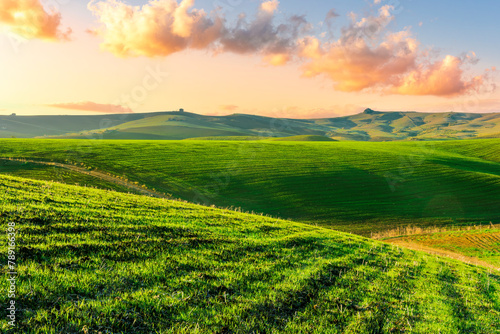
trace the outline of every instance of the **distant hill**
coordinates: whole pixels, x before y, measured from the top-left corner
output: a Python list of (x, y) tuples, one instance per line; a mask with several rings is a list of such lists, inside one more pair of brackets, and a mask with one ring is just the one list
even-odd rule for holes
[(0, 138), (8, 138), (12, 137), (25, 138), (48, 136), (57, 136), (72, 133), (79, 133), (85, 131), (97, 132), (101, 129), (110, 127), (129, 122), (160, 115), (165, 113), (159, 112), (153, 113), (110, 114), (102, 115), (58, 115), (36, 116), (16, 116), (12, 115), (6, 116), (0, 116)]
[(371, 141), (451, 139), (490, 138), (500, 137), (500, 113), (479, 114), (475, 113), (455, 113), (383, 112), (366, 109), (362, 114), (341, 117), (318, 119), (280, 119), (254, 115), (236, 114), (225, 116), (207, 116), (184, 112), (162, 112), (137, 114), (74, 116), (0, 116), (0, 138), (17, 137), (21, 138), (40, 137), (65, 138), (132, 139), (177, 139), (226, 137), (233, 139), (240, 136), (247, 140), (252, 137), (265, 137), (320, 136), (338, 140)]

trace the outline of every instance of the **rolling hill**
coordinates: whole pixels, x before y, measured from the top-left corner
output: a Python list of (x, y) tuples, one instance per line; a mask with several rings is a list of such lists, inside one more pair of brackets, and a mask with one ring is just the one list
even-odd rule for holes
[[(68, 133), (102, 129), (128, 122), (131, 122), (145, 118), (156, 117), (166, 113), (158, 112), (153, 113), (137, 113), (121, 114), (89, 115), (84, 116), (76, 115), (66, 115), (56, 116), (52, 115), (42, 116), (17, 116), (13, 115), (5, 116), (0, 116), (0, 138), (8, 138), (12, 137), (25, 138), (30, 138), (40, 136), (56, 136)], [(97, 137), (86, 137), (89, 138), (99, 138)]]
[[(500, 277), (484, 268), (467, 265), (458, 261), (438, 257), (319, 227), (174, 201), (5, 176), (0, 176), (0, 224), (5, 232), (11, 227), (16, 235), (16, 328), (9, 329), (6, 306), (0, 310), (0, 326), (5, 333), (308, 333), (495, 333), (500, 327)], [(0, 294), (1, 305), (9, 304), (8, 293)], [(3, 278), (0, 282), (1, 290), (7, 291), (9, 282)], [(0, 252), (7, 255), (7, 243), (1, 243)]]
[(317, 136), (333, 138), (337, 140), (374, 141), (489, 138), (500, 138), (500, 114), (456, 113), (380, 112), (367, 109), (362, 113), (350, 116), (320, 119), (285, 119), (243, 114), (236, 114), (225, 116), (207, 116), (184, 112), (164, 112), (141, 114), (101, 115), (89, 116), (0, 116), (0, 138), (18, 137), (22, 138), (43, 137), (74, 139), (162, 139), (175, 140), (202, 137), (229, 137), (240, 136), (248, 138), (255, 137), (259, 138), (298, 136)]
[[(254, 211), (311, 224), (318, 224), (345, 231), (368, 235), (372, 232), (409, 224), (424, 226), (437, 225), (500, 222), (500, 139), (418, 142), (318, 142), (296, 141), (121, 141), (6, 139), (0, 141), (0, 158), (18, 158), (73, 164), (93, 170), (109, 173), (145, 186), (150, 189), (192, 202), (223, 207), (239, 207), (248, 212)], [(58, 181), (58, 170), (48, 166), (45, 179)], [(11, 166), (6, 172), (12, 175), (29, 176), (22, 166), (17, 170)]]

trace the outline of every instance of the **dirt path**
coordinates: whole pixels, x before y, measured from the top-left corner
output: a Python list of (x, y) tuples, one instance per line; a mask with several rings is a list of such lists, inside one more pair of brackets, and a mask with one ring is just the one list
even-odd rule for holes
[(483, 266), (495, 270), (500, 271), (500, 268), (497, 267), (489, 263), (474, 257), (470, 257), (457, 253), (441, 249), (437, 249), (416, 243), (403, 240), (394, 239), (392, 240), (382, 240), (382, 241), (399, 246), (414, 250), (421, 251), (434, 255), (442, 256), (458, 260), (470, 264)]
[(144, 195), (160, 198), (171, 198), (164, 194), (154, 191), (155, 190), (146, 189), (129, 181), (126, 181), (114, 176), (106, 174), (105, 173), (93, 170), (89, 170), (84, 168), (72, 165), (59, 163), (55, 162), (49, 162), (32, 160), (24, 159), (0, 158), (1, 160), (5, 160), (21, 162), (26, 162), (44, 165), (49, 166), (53, 166), (66, 169), (83, 174), (98, 178), (127, 188)]

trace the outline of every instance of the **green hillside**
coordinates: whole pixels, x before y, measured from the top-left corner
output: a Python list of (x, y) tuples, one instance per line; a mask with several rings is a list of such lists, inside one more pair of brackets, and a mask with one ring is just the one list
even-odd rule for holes
[(330, 137), (337, 140), (372, 141), (451, 139), (461, 139), (487, 137), (497, 137), (500, 132), (500, 114), (454, 113), (379, 112), (368, 109), (363, 113), (350, 116), (322, 119), (279, 119), (260, 116), (239, 114), (224, 116), (206, 116), (189, 113), (172, 112), (167, 115), (154, 116), (139, 120), (125, 123), (105, 129), (62, 136), (59, 138), (81, 138), (98, 135), (106, 139), (180, 139), (215, 136), (254, 136), (269, 137), (312, 136)]
[(452, 139), (487, 138), (496, 138), (500, 136), (500, 114), (456, 113), (380, 112), (367, 109), (362, 113), (350, 116), (320, 119), (296, 119), (274, 118), (254, 115), (238, 114), (223, 116), (207, 116), (184, 112), (165, 112), (138, 114), (79, 116), (0, 116), (0, 138), (21, 137), (47, 137), (67, 139), (111, 139), (176, 140), (201, 137), (264, 137), (319, 136), (332, 138), (338, 140), (373, 141)]
[(167, 114), (163, 114), (125, 123), (115, 126), (103, 129), (67, 134), (55, 137), (63, 139), (76, 139), (97, 136), (107, 139), (162, 139), (175, 140), (202, 137), (230, 137), (239, 136), (246, 137), (250, 136), (265, 137), (281, 137), (304, 134), (323, 135), (324, 131), (319, 130), (314, 127), (310, 128), (313, 122), (305, 120), (297, 120), (277, 119), (260, 116), (237, 114), (226, 116), (206, 116), (183, 112), (171, 112)]
[[(15, 223), (17, 272), (16, 289), (16, 333), (341, 333), (496, 333), (500, 327), (500, 277), (483, 269), (366, 239), (321, 228), (258, 216), (153, 198), (9, 177), (0, 176), (0, 223), (5, 232), (9, 223)], [(0, 324), (4, 333), (9, 333), (6, 307), (1, 307)], [(1, 305), (8, 305), (7, 293), (0, 294)], [(0, 280), (0, 287), (6, 292), (8, 281)], [(1, 253), (7, 254), (7, 243), (1, 243)]]
[(122, 124), (97, 131), (90, 131), (79, 133), (60, 136), (60, 138), (81, 138), (87, 136), (99, 135), (104, 139), (168, 139), (172, 140), (196, 137), (225, 136), (241, 136), (251, 133), (244, 130), (205, 120), (203, 119), (208, 117), (187, 113), (173, 112), (172, 113), (149, 117), (138, 120), (127, 122)]
[(322, 125), (335, 128), (326, 134), (334, 139), (349, 140), (381, 141), (400, 140), (461, 139), (484, 137), (497, 137), (500, 132), (500, 114), (456, 113), (452, 112), (434, 113), (402, 112), (380, 112), (367, 109), (362, 114), (325, 120), (320, 120)]
[(312, 224), (318, 224), (365, 235), (400, 225), (416, 224), (421, 226), (489, 222), (500, 223), (500, 139), (433, 142), (398, 142), (376, 143), (351, 142), (195, 141), (91, 141), (65, 140), (0, 140), (0, 157), (25, 158), (76, 164), (111, 173), (177, 198), (222, 207), (240, 207), (246, 211), (252, 211)]
[[(83, 116), (75, 115), (58, 116), (60, 115), (48, 116), (0, 116), (0, 138), (8, 138), (13, 137), (24, 138), (28, 138), (40, 136), (59, 136), (67, 133), (87, 131), (106, 128), (120, 124), (163, 114), (164, 113), (143, 113), (141, 114), (118, 114), (96, 115), (87, 115)], [(91, 135), (87, 137), (82, 138), (103, 139), (99, 136)]]

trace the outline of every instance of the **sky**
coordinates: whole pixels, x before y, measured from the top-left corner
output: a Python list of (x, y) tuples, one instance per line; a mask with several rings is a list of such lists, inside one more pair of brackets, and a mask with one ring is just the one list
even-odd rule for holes
[(500, 9), (500, 2), (493, 0), (476, 1), (384, 0), (280, 0), (261, 1), (257, 0), (126, 0), (0, 0), (0, 114), (15, 113), (19, 115), (124, 113), (179, 110), (208, 115), (243, 113), (275, 117), (308, 118), (334, 117), (358, 113), (367, 108), (384, 111), (459, 112), (500, 112), (500, 91), (497, 87), (499, 81), (500, 23), (496, 16)]

